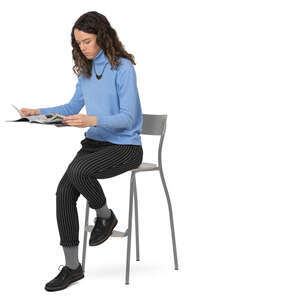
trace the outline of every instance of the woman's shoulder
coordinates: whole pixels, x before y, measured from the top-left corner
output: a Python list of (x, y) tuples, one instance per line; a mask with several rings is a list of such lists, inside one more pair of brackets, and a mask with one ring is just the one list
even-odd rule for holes
[(128, 78), (136, 78), (136, 72), (133, 64), (129, 59), (121, 57), (119, 60), (120, 63), (116, 70), (116, 81), (120, 84), (121, 84), (126, 81), (127, 83)]
[(117, 71), (122, 71), (134, 68), (134, 66), (132, 62), (128, 59), (123, 57), (120, 57), (118, 60), (120, 63), (117, 69)]

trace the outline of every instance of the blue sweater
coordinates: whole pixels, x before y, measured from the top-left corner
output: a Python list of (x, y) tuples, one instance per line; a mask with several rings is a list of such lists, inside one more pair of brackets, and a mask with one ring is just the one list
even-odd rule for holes
[[(87, 115), (97, 117), (97, 126), (92, 126), (84, 133), (85, 137), (100, 141), (107, 141), (118, 144), (128, 144), (141, 145), (141, 139), (140, 135), (143, 119), (139, 95), (137, 87), (136, 75), (134, 67), (130, 60), (122, 57), (118, 59), (121, 63), (116, 69), (112, 70), (109, 61), (105, 55), (102, 48), (93, 60), (92, 75), (89, 79), (82, 74), (78, 78), (75, 92), (69, 103), (54, 107), (40, 108), (40, 114), (57, 113), (67, 116), (78, 114), (85, 104)], [(96, 79), (95, 68), (98, 75), (104, 70), (101, 80)], [(104, 67), (108, 61), (108, 64)]]

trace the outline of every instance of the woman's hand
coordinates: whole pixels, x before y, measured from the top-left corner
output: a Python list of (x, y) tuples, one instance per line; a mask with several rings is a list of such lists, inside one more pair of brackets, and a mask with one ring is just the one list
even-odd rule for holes
[(97, 125), (97, 120), (96, 116), (90, 116), (83, 114), (79, 114), (75, 115), (65, 116), (62, 122), (65, 124), (76, 127), (81, 128), (95, 126)]
[(21, 108), (20, 110), (22, 114), (22, 117), (34, 115), (38, 115), (40, 114), (40, 110), (38, 109), (37, 109)]

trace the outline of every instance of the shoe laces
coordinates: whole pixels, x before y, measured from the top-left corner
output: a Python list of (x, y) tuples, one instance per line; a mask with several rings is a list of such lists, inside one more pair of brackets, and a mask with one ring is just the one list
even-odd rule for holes
[[(67, 266), (63, 265), (60, 265), (58, 268), (59, 272), (60, 270), (59, 274), (53, 279), (57, 279), (61, 277), (61, 276), (65, 276), (62, 274), (66, 274), (67, 270), (68, 270)], [(62, 267), (61, 269), (59, 268)]]
[(60, 265), (58, 268), (59, 272), (61, 269), (60, 268), (61, 266), (64, 267), (64, 265)]
[[(67, 269), (71, 269), (65, 265), (60, 265), (58, 268), (58, 270), (61, 270), (64, 268)], [(60, 267), (64, 267), (62, 268), (60, 269)]]

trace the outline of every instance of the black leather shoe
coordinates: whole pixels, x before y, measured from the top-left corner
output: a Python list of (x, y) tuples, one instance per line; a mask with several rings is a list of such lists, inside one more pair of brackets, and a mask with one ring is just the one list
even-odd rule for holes
[(95, 220), (95, 224), (92, 231), (90, 236), (89, 243), (90, 246), (94, 246), (98, 245), (102, 243), (109, 238), (112, 233), (115, 226), (117, 225), (118, 221), (112, 210), (110, 208), (111, 214), (110, 218), (106, 218), (96, 217)]
[(55, 278), (50, 281), (45, 285), (45, 289), (48, 291), (56, 291), (64, 289), (70, 285), (71, 283), (81, 279), (85, 276), (84, 275), (80, 262), (78, 268), (74, 270), (66, 266), (63, 267), (60, 272)]

